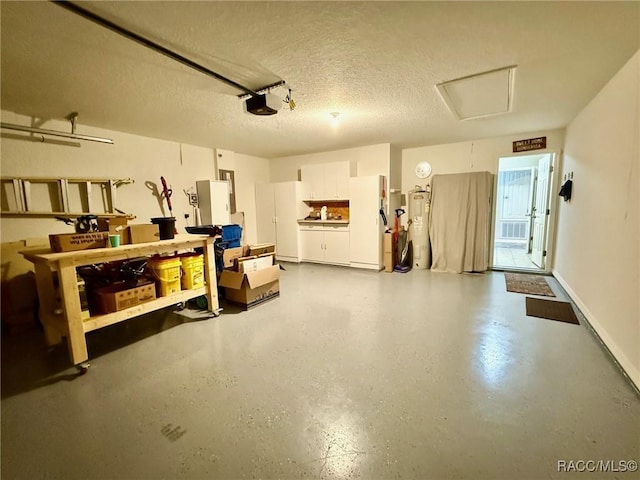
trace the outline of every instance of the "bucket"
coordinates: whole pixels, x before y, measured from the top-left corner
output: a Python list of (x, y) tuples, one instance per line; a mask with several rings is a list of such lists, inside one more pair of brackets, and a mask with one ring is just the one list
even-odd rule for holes
[(181, 279), (181, 262), (180, 258), (176, 257), (160, 258), (162, 257), (153, 257), (148, 260), (147, 266), (151, 271), (156, 281), (157, 290), (160, 296), (167, 296), (181, 292), (180, 277)]
[(151, 223), (159, 225), (159, 234), (161, 240), (168, 239), (173, 239), (175, 232), (175, 225), (176, 217), (157, 217), (155, 218), (151, 218)]
[(182, 273), (181, 282), (182, 289), (185, 290), (200, 288), (204, 286), (204, 259), (203, 255), (193, 254), (187, 254), (181, 256)]

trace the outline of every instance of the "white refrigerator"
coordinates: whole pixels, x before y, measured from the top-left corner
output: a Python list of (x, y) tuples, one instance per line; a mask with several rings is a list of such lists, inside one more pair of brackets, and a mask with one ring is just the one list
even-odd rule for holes
[(380, 209), (384, 208), (381, 201), (383, 197), (384, 177), (377, 174), (377, 176), (356, 177), (350, 177), (349, 193), (350, 199), (349, 205), (350, 249), (350, 263), (352, 267), (364, 268), (378, 270), (383, 270), (383, 243), (384, 223), (380, 214)]

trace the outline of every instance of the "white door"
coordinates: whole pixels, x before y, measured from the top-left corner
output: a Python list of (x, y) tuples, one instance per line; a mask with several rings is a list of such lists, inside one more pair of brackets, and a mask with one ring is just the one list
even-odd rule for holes
[(314, 229), (310, 227), (300, 230), (301, 248), (301, 256), (302, 260), (317, 262), (324, 262), (324, 232), (321, 227)]
[(540, 268), (544, 268), (545, 264), (546, 233), (548, 214), (548, 205), (549, 179), (551, 171), (550, 160), (550, 155), (547, 155), (539, 161), (537, 176), (537, 182), (535, 198), (535, 205), (533, 213), (532, 253), (531, 256), (532, 261)]
[(326, 199), (324, 196), (324, 164), (309, 164), (301, 166), (301, 178), (303, 185), (303, 195), (305, 200), (311, 200), (315, 199), (319, 200)]
[(282, 182), (274, 184), (274, 192), (276, 211), (276, 255), (279, 260), (284, 256), (288, 260), (298, 261), (299, 254), (298, 241), (298, 226), (297, 221), (299, 217), (298, 199), (296, 197), (296, 187), (298, 182)]
[(326, 227), (324, 233), (324, 258), (326, 263), (346, 265), (350, 264), (350, 238), (349, 231), (345, 231), (346, 227)]
[(276, 243), (276, 217), (274, 195), (274, 188), (273, 184), (256, 184), (255, 189), (256, 218), (257, 238), (257, 243)]
[(382, 229), (379, 211), (382, 186), (380, 176), (370, 176), (366, 177), (351, 177), (350, 182), (350, 201), (349, 205), (350, 223), (350, 263), (366, 264), (379, 269), (382, 265), (381, 261), (382, 253), (381, 243), (382, 235)]
[(346, 161), (344, 162), (338, 162), (334, 164), (335, 171), (336, 175), (335, 180), (336, 184), (335, 191), (335, 198), (341, 200), (346, 200), (350, 199), (350, 163)]

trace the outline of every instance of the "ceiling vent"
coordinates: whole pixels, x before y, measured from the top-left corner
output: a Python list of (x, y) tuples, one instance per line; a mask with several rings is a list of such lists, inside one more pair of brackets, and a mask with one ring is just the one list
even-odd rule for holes
[(436, 85), (439, 93), (453, 115), (459, 120), (466, 120), (506, 113), (512, 111), (515, 71), (515, 65), (444, 82)]

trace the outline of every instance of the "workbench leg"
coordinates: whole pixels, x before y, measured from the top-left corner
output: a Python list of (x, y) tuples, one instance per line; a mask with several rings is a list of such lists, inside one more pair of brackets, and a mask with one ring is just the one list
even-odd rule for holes
[(58, 344), (62, 341), (62, 332), (50, 324), (49, 320), (49, 316), (54, 315), (54, 311), (56, 306), (55, 292), (52, 273), (49, 267), (42, 263), (35, 263), (35, 274), (37, 290), (39, 302), (39, 318), (43, 326), (45, 335), (45, 339), (47, 346), (52, 346)]
[(76, 365), (86, 361), (88, 358), (88, 354), (81, 314), (81, 310), (75, 265), (70, 262), (61, 261), (59, 271), (60, 290), (62, 297), (65, 319), (68, 326), (68, 336), (67, 338), (71, 360)]
[(207, 293), (206, 295), (210, 311), (215, 312), (219, 311), (219, 302), (217, 288), (217, 281), (214, 250), (213, 246), (213, 242), (208, 240), (204, 249), (204, 267), (205, 279), (207, 286)]

